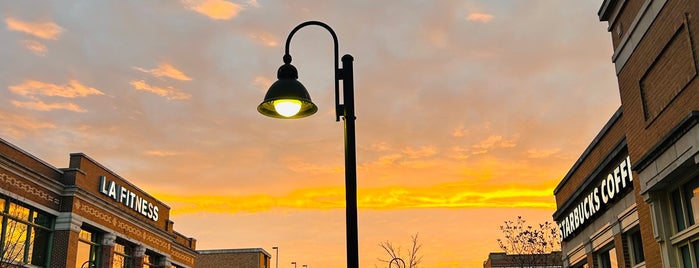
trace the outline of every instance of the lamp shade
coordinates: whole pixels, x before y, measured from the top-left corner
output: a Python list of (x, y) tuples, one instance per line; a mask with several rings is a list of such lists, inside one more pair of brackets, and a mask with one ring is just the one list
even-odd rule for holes
[(258, 105), (257, 110), (262, 114), (270, 117), (286, 119), (301, 118), (309, 116), (317, 112), (318, 108), (311, 100), (309, 93), (306, 89), (297, 79), (298, 75), (294, 66), (288, 63), (286, 63), (279, 68), (278, 75), (278, 81), (272, 84), (266, 94), (262, 103)]

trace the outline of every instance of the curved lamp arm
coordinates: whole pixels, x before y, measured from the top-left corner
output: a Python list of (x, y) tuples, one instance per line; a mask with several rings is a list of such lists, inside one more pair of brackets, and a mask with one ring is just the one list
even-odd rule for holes
[(336, 118), (338, 122), (341, 115), (346, 116), (343, 110), (342, 106), (339, 101), (339, 80), (343, 78), (341, 78), (339, 66), (338, 62), (339, 58), (338, 47), (338, 40), (336, 35), (332, 28), (326, 24), (322, 22), (318, 21), (307, 21), (296, 26), (289, 34), (286, 41), (285, 48), (285, 55), (283, 56), (283, 60), (285, 64), (291, 64), (292, 58), (289, 52), (290, 43), (293, 35), (299, 30), (304, 27), (311, 25), (319, 26), (327, 30), (331, 35), (333, 39), (334, 49), (334, 65), (335, 87)]

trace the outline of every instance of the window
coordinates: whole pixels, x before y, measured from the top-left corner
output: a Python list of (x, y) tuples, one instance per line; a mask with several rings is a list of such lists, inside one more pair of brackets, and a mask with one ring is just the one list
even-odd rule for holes
[(87, 267), (91, 268), (98, 267), (100, 252), (101, 248), (99, 242), (99, 236), (94, 232), (85, 229), (81, 229), (79, 236), (77, 252), (76, 268), (82, 268)]
[(160, 257), (156, 254), (153, 252), (147, 251), (143, 259), (143, 268), (153, 268), (157, 267), (158, 263), (158, 260), (160, 260)]
[(117, 268), (133, 268), (132, 261), (133, 248), (131, 246), (124, 242), (117, 241), (114, 246), (114, 255), (112, 263), (112, 267)]
[(49, 215), (29, 207), (4, 198), (0, 198), (0, 209), (2, 209), (1, 218), (2, 228), (0, 236), (0, 250), (2, 254), (0, 258), (2, 262), (22, 263), (40, 267), (47, 267), (49, 262), (48, 254), (50, 242), (52, 238), (53, 217)]
[(601, 268), (618, 268), (617, 258), (616, 251), (614, 247), (607, 247), (599, 252), (597, 255), (597, 260)]
[(632, 265), (636, 265), (642, 263), (645, 259), (643, 249), (643, 245), (640, 230), (637, 226), (635, 228), (627, 232), (626, 237), (626, 241), (628, 248), (629, 257)]
[(584, 260), (572, 266), (572, 268), (589, 268), (589, 267), (588, 263)]
[(674, 216), (676, 222), (675, 226), (678, 232), (683, 230), (695, 223), (695, 218), (699, 218), (699, 177), (685, 184), (671, 192), (671, 203)]

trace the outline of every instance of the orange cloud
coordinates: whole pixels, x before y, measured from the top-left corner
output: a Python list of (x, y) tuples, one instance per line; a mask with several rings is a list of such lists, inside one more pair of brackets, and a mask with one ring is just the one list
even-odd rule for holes
[(438, 150), (433, 146), (424, 146), (417, 149), (411, 148), (410, 147), (406, 148), (402, 151), (403, 154), (409, 158), (422, 158), (436, 155)]
[(276, 38), (270, 34), (263, 33), (259, 33), (257, 34), (251, 34), (250, 37), (254, 40), (264, 45), (272, 47), (274, 46), (278, 46), (279, 44), (276, 40)]
[(192, 80), (192, 79), (179, 70), (173, 66), (169, 64), (160, 64), (157, 68), (148, 70), (143, 68), (137, 67), (133, 67), (133, 68), (142, 72), (150, 74), (153, 76), (158, 78), (162, 77), (166, 77), (177, 80), (184, 81), (188, 81)]
[(41, 56), (45, 55), (47, 51), (47, 47), (43, 44), (37, 41), (33, 40), (23, 40), (22, 42), (27, 49), (33, 52), (38, 55), (42, 55)]
[(529, 158), (545, 158), (557, 153), (561, 151), (561, 148), (553, 148), (555, 149), (542, 150), (532, 149), (527, 151), (528, 157)]
[(94, 88), (88, 87), (75, 80), (70, 80), (68, 85), (59, 85), (33, 80), (26, 80), (21, 84), (8, 87), (13, 93), (24, 96), (40, 95), (45, 96), (54, 96), (68, 98), (85, 97), (91, 95), (104, 95), (104, 93)]
[(181, 155), (184, 153), (171, 151), (152, 150), (149, 150), (144, 152), (145, 155), (154, 156), (164, 157), (169, 156), (174, 156)]
[(56, 40), (63, 30), (60, 26), (52, 22), (41, 22), (37, 23), (33, 22), (26, 22), (22, 21), (12, 18), (5, 19), (8, 30), (23, 32), (43, 39), (49, 39)]
[(15, 107), (28, 109), (41, 111), (62, 110), (66, 110), (76, 112), (87, 112), (77, 105), (73, 103), (65, 103), (67, 102), (59, 103), (46, 103), (40, 100), (36, 99), (32, 101), (18, 101), (14, 100), (11, 102)]
[[(398, 186), (367, 189), (359, 189), (358, 200), (358, 207), (364, 209), (388, 210), (420, 208), (528, 208), (555, 209), (555, 204), (551, 195), (554, 186), (528, 185), (503, 185), (496, 189), (489, 189), (483, 186), (476, 188), (467, 183), (453, 183), (411, 188)], [(156, 194), (158, 198), (176, 208), (172, 212), (181, 213), (207, 212), (222, 213), (228, 213), (264, 211), (277, 208), (288, 209), (307, 209), (316, 210), (345, 208), (344, 187), (319, 187), (294, 191), (284, 196), (261, 195), (239, 196), (201, 195), (180, 195)]]
[(486, 23), (492, 20), (494, 17), (493, 15), (484, 13), (470, 13), (467, 17), (467, 19), (471, 21), (475, 21), (479, 22)]
[(166, 97), (167, 99), (178, 100), (186, 100), (191, 98), (191, 94), (185, 93), (186, 92), (181, 92), (176, 89), (172, 87), (163, 88), (151, 85), (147, 83), (143, 80), (135, 80), (130, 82), (130, 83), (135, 89), (148, 92), (155, 94), (159, 96)]
[(52, 129), (57, 127), (49, 122), (42, 122), (35, 119), (35, 118), (24, 115), (11, 114), (7, 113), (0, 113), (0, 131), (3, 136), (8, 136), (17, 138), (25, 136), (28, 133), (35, 133), (47, 129)]
[(509, 140), (505, 139), (500, 135), (490, 135), (489, 137), (477, 144), (472, 147), (473, 151), (472, 154), (481, 154), (486, 153), (491, 150), (497, 148), (509, 148), (517, 146), (513, 138)]
[(207, 16), (210, 18), (218, 20), (227, 20), (232, 18), (238, 15), (243, 9), (243, 7), (237, 4), (222, 0), (183, 0), (184, 4), (190, 9)]
[(302, 161), (299, 159), (293, 158), (295, 159), (289, 159), (285, 160), (286, 166), (291, 170), (295, 172), (306, 174), (338, 174), (344, 172), (344, 167), (340, 166), (335, 166), (319, 165), (306, 162)]
[(452, 136), (456, 138), (460, 138), (465, 136), (469, 134), (469, 131), (464, 128), (463, 126), (459, 126), (459, 127), (453, 130), (452, 132)]

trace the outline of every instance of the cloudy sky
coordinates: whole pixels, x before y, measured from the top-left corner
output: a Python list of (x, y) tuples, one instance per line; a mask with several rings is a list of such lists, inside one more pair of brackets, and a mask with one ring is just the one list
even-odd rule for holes
[(273, 246), (279, 246), (279, 267), (292, 267), (292, 261), (312, 267), (345, 267), (343, 126), (334, 117), (333, 46), (330, 34), (314, 25), (295, 33), (290, 49), (293, 62), (320, 111), (314, 116), (297, 120), (278, 120), (261, 116), (256, 110), (282, 61), (286, 36), (296, 25), (309, 20), (324, 21), (338, 34), (340, 54), (354, 55), (357, 140), (360, 257), (362, 267), (385, 266), (376, 259), (384, 256), (377, 243), (388, 240), (407, 248), (412, 234), (419, 233), (424, 267), (481, 267), (489, 252), (498, 250), (499, 225), (520, 215), (532, 223), (550, 220), (555, 207), (552, 190), (620, 104), (611, 57), (611, 38), (597, 14), (601, 1), (554, 0), (442, 1), (265, 1), (183, 0), (131, 1), (109, 0), (55, 1), (0, 1), (0, 137), (59, 168), (68, 166), (69, 153), (82, 152), (171, 206), (176, 231), (198, 239), (198, 249), (261, 247), (274, 254)]

